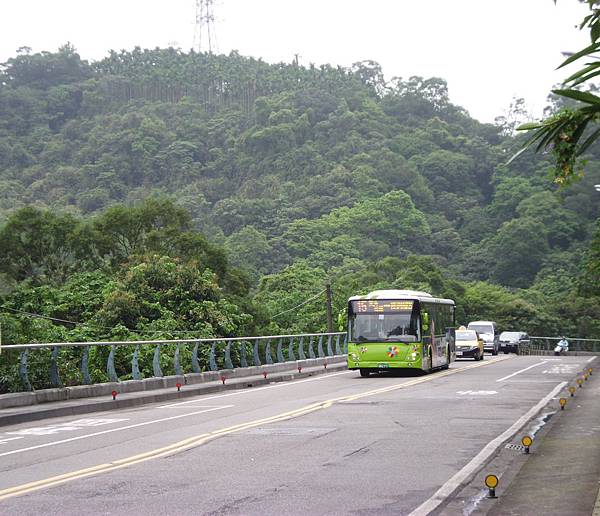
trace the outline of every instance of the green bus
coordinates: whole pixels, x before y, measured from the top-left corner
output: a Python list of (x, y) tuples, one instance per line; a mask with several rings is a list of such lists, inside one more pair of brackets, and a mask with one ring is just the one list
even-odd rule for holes
[(438, 369), (446, 369), (455, 358), (455, 304), (453, 300), (436, 298), (425, 292), (406, 290), (376, 290), (364, 296), (352, 296), (348, 302), (348, 369), (353, 370), (359, 369), (361, 376), (366, 377), (372, 372), (395, 368), (419, 369), (428, 372)]

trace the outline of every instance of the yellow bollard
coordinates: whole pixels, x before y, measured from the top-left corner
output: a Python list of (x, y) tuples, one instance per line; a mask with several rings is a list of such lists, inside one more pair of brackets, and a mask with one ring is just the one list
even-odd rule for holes
[(492, 474), (485, 476), (485, 484), (489, 491), (488, 494), (488, 498), (496, 498), (495, 489), (497, 486), (499, 481), (497, 476)]

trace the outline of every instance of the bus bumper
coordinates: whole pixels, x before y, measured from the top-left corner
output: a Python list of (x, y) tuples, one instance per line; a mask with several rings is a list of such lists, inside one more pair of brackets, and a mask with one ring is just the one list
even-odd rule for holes
[(422, 369), (422, 364), (420, 359), (413, 361), (404, 361), (384, 362), (384, 363), (373, 361), (356, 361), (348, 360), (348, 369), (351, 370), (366, 369), (374, 371), (375, 370), (398, 369), (400, 368), (405, 369)]

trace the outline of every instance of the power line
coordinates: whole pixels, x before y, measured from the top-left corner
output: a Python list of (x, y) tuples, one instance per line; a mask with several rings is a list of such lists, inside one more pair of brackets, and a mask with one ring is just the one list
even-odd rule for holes
[(300, 307), (315, 299), (326, 291), (326, 289), (322, 290), (312, 297), (293, 307), (287, 310), (281, 312), (272, 316), (272, 318), (274, 318), (286, 313), (287, 313)]
[(34, 313), (19, 310), (4, 306), (0, 306), (0, 310), (1, 309), (21, 314), (36, 318), (40, 318), (54, 321), (59, 322), (77, 325), (79, 325), (83, 323), (67, 320), (61, 319)]
[[(24, 315), (29, 317), (38, 318), (64, 323), (76, 325), (77, 326), (86, 325), (89, 323), (83, 322), (79, 322), (62, 319), (29, 312), (16, 309), (4, 306), (0, 306), (1, 309)], [(195, 330), (144, 330), (144, 331), (132, 329), (128, 327), (124, 326), (128, 331), (143, 335), (143, 334), (166, 333), (174, 334), (193, 333)], [(115, 328), (111, 326), (96, 325), (92, 325), (94, 328), (111, 330)]]

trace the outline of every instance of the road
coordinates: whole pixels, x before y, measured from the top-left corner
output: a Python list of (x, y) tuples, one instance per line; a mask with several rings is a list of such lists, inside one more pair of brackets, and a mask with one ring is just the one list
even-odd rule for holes
[(96, 413), (84, 418), (60, 418), (0, 428), (0, 514), (262, 514), (425, 514), (443, 509), (450, 495), (490, 458), (518, 428), (539, 424), (526, 422), (547, 403), (555, 404), (561, 390), (588, 364), (589, 357), (486, 357), (483, 362), (457, 361), (447, 370), (420, 377), (409, 371), (403, 375), (380, 375), (362, 379), (357, 372), (346, 371), (263, 387), (203, 396), (180, 402), (144, 406), (138, 409)]

